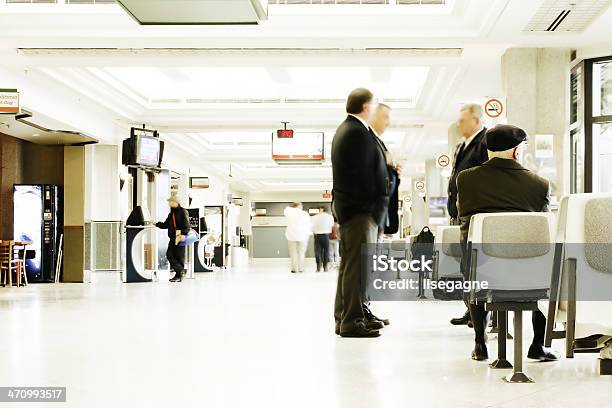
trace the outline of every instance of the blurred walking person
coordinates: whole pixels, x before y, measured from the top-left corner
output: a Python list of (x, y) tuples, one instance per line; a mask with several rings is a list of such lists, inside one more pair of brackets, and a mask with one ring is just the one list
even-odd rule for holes
[(314, 234), (314, 245), (316, 264), (316, 271), (320, 272), (321, 270), (328, 271), (330, 240), (330, 234), (332, 233), (332, 229), (334, 225), (334, 219), (330, 212), (329, 208), (325, 207), (320, 209), (320, 212), (311, 218), (313, 234)]
[(304, 268), (305, 255), (312, 230), (310, 217), (306, 211), (304, 211), (300, 202), (295, 202), (284, 208), (284, 214), (287, 221), (287, 225), (285, 234), (288, 244), (289, 255), (291, 262), (291, 273), (303, 272)]

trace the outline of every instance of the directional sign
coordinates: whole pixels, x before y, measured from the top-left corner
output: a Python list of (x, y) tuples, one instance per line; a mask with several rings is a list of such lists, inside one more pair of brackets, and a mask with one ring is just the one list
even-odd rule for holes
[(450, 156), (446, 154), (440, 154), (436, 156), (436, 166), (439, 168), (443, 169), (448, 168), (451, 162)]
[(425, 181), (421, 180), (419, 180), (415, 182), (415, 189), (419, 191), (424, 191), (425, 189)]
[(15, 89), (0, 89), (0, 114), (15, 114), (19, 113), (19, 92)]
[(484, 104), (484, 110), (486, 115), (492, 119), (496, 119), (500, 117), (504, 111), (504, 107), (502, 102), (498, 99), (494, 98), (489, 98)]

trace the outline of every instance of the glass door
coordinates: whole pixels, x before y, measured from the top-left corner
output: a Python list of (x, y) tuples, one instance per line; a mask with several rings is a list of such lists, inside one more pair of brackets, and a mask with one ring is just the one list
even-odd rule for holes
[(592, 191), (595, 192), (607, 193), (612, 192), (612, 58), (596, 60), (592, 65), (592, 176)]

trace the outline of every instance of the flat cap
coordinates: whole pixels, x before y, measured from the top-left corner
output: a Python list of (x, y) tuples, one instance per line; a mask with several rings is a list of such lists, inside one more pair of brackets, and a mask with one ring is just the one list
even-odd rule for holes
[(517, 146), (528, 139), (525, 131), (513, 125), (499, 124), (487, 130), (486, 135), (487, 149), (490, 151), (503, 151), (511, 149)]

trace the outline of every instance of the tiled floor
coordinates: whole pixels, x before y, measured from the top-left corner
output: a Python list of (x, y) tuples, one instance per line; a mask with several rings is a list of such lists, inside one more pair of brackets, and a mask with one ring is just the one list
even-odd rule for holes
[[(415, 302), (383, 302), (372, 305), (376, 313), (392, 320), (379, 339), (343, 339), (333, 335), (332, 307), (336, 273), (306, 273), (292, 276), (278, 263), (259, 263), (245, 270), (198, 275), (197, 279), (175, 284), (83, 284), (33, 285), (20, 289), (0, 289), (0, 386), (66, 385), (68, 402), (56, 406), (83, 407), (405, 407), (612, 407), (612, 377), (598, 376), (596, 355), (585, 354), (555, 363), (526, 363), (526, 371), (536, 380), (536, 384), (506, 384), (499, 379), (508, 372), (491, 370), (486, 363), (471, 362), (472, 332), (465, 327), (451, 327), (447, 319), (462, 312), (461, 303)], [(496, 354), (495, 341), (489, 341), (489, 356)], [(531, 326), (527, 318), (525, 333), (530, 338)], [(558, 340), (555, 347), (561, 350), (564, 344)]]

